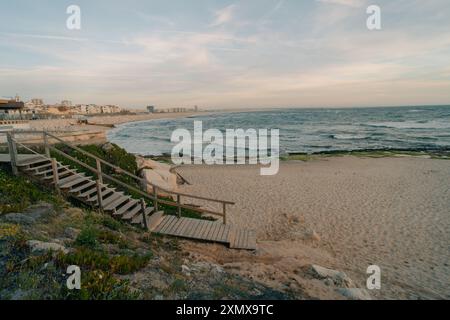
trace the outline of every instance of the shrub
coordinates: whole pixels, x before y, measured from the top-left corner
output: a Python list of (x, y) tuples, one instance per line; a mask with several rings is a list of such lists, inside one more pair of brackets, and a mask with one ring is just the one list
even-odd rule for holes
[(94, 228), (89, 226), (83, 229), (82, 230), (76, 239), (74, 243), (76, 246), (85, 247), (93, 249), (98, 247), (99, 243), (98, 241), (98, 237), (99, 231)]

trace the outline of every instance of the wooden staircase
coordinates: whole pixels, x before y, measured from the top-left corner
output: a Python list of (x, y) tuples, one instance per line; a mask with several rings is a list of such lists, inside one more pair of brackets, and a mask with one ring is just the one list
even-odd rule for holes
[[(163, 216), (163, 211), (155, 211), (154, 207), (145, 207), (145, 215), (143, 213), (141, 202), (104, 184), (99, 185), (90, 177), (56, 161), (56, 168), (59, 176), (55, 179), (52, 160), (42, 157), (38, 157), (18, 164), (19, 170), (24, 174), (32, 177), (40, 182), (55, 187), (66, 195), (74, 198), (96, 209), (100, 209), (101, 202), (101, 210), (116, 217), (136, 225), (146, 226), (155, 224), (155, 220), (159, 220)], [(144, 223), (144, 215), (146, 220)]]
[(137, 200), (109, 186), (79, 172), (71, 167), (44, 156), (37, 156), (16, 163), (17, 169), (22, 173), (44, 184), (52, 186), (65, 195), (77, 199), (93, 208), (98, 209), (117, 218), (138, 226), (146, 228), (150, 231), (159, 234), (206, 241), (226, 244), (235, 249), (256, 250), (256, 235), (251, 231), (238, 228), (218, 222), (167, 215), (153, 207), (146, 207), (144, 200)]

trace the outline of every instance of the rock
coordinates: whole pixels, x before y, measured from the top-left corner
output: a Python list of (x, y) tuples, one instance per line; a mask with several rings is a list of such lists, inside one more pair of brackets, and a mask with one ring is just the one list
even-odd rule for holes
[(339, 288), (337, 291), (342, 295), (352, 300), (373, 300), (367, 290), (358, 288)]
[[(353, 282), (345, 273), (335, 270), (326, 268), (316, 265), (311, 265), (310, 270), (313, 276), (319, 279), (328, 279), (332, 280), (335, 285), (340, 287), (344, 287), (348, 288), (354, 286)], [(330, 285), (329, 281), (327, 281), (327, 285)]]
[[(145, 180), (145, 181), (149, 183), (157, 186), (168, 191), (176, 191), (178, 187), (176, 183), (176, 176), (168, 172), (164, 172), (148, 169), (144, 169), (146, 170), (142, 170), (141, 175)], [(144, 183), (143, 188), (147, 190), (148, 193), (153, 194), (153, 185), (148, 185)], [(163, 191), (159, 190), (157, 195), (165, 196), (169, 195)], [(170, 174), (173, 178), (168, 179)]]
[(181, 266), (182, 272), (182, 273), (188, 276), (190, 276), (190, 273), (191, 271), (189, 267), (185, 265), (183, 265)]
[(27, 209), (25, 213), (35, 218), (36, 219), (40, 219), (47, 218), (55, 214), (54, 206), (51, 204), (43, 202), (31, 206)]
[(106, 152), (110, 152), (115, 149), (114, 145), (108, 142), (108, 143), (103, 144), (101, 148), (102, 148), (102, 150)]
[(70, 251), (62, 245), (52, 242), (44, 242), (36, 240), (29, 240), (31, 241), (27, 241), (28, 246), (29, 246), (32, 251), (32, 252), (39, 251), (52, 251), (56, 252), (61, 251), (64, 253), (68, 253)]
[(67, 227), (64, 231), (64, 235), (71, 239), (75, 239), (77, 238), (81, 231), (82, 230), (71, 227)]
[(169, 164), (162, 163), (149, 159), (144, 158), (142, 157), (136, 156), (136, 161), (138, 169), (139, 170), (146, 169), (150, 169), (154, 170), (157, 169), (165, 171), (170, 171), (171, 167)]
[[(161, 163), (150, 159), (146, 159), (142, 157), (136, 156), (137, 169), (141, 171), (140, 176), (144, 178), (147, 183), (143, 182), (142, 186), (148, 193), (153, 194), (153, 186), (146, 183), (155, 185), (159, 187), (168, 191), (177, 191), (178, 187), (178, 178), (177, 174), (171, 171), (171, 166), (167, 164)], [(158, 194), (162, 196), (169, 196), (171, 195), (160, 190)]]
[(30, 291), (26, 291), (19, 289), (15, 291), (11, 294), (11, 295), (10, 299), (14, 301), (21, 300), (23, 300), (27, 298), (27, 296), (32, 292)]
[(40, 202), (40, 203), (30, 206), (25, 212), (21, 213), (11, 213), (3, 215), (1, 218), (3, 221), (12, 223), (21, 224), (25, 224), (27, 225), (35, 223), (39, 220), (48, 218), (55, 213), (53, 205), (44, 202)]
[(213, 265), (212, 268), (212, 272), (220, 274), (224, 273), (225, 271), (221, 266), (217, 265)]
[(35, 223), (36, 219), (32, 217), (22, 213), (8, 213), (10, 214), (3, 215), (1, 219), (6, 222), (18, 224), (27, 225)]

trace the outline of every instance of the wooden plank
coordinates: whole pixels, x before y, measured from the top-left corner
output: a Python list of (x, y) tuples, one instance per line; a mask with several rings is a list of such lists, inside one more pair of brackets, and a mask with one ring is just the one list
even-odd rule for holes
[(159, 230), (160, 233), (166, 233), (166, 230), (173, 224), (177, 222), (177, 221), (176, 217), (171, 215), (165, 218), (166, 221), (165, 222), (163, 226), (161, 223), (161, 228)]
[(165, 225), (169, 220), (170, 216), (165, 216), (161, 222), (158, 226), (154, 231), (158, 233), (160, 232), (160, 231)]
[(200, 236), (202, 237), (200, 238), (204, 240), (208, 238), (208, 233), (210, 232), (212, 227), (214, 226), (212, 222), (206, 222), (206, 227), (204, 231), (203, 229), (203, 233)]
[(195, 219), (190, 219), (189, 226), (185, 231), (184, 234), (185, 237), (191, 237), (195, 229), (198, 225), (198, 221), (200, 221)]
[(186, 237), (190, 237), (190, 238), (194, 237), (195, 233), (202, 221), (198, 219), (194, 219), (191, 227), (185, 234)]
[(242, 245), (243, 248), (247, 248), (248, 247), (248, 243), (249, 233), (247, 229), (245, 232), (245, 236), (243, 240)]
[(214, 235), (217, 229), (217, 225), (218, 227), (217, 223), (212, 223), (213, 226), (212, 227), (209, 233), (208, 234), (206, 239), (211, 240), (213, 239), (213, 235)]
[(224, 235), (226, 231), (227, 226), (222, 224), (221, 227), (221, 231), (218, 235), (218, 241), (223, 242), (224, 242), (223, 237), (224, 239)]
[(192, 222), (192, 220), (188, 219), (185, 218), (185, 224), (182, 226), (181, 227), (179, 231), (179, 235), (184, 237), (186, 231), (189, 229)]
[(201, 224), (201, 228), (198, 230), (196, 235), (197, 239), (202, 239), (202, 235), (204, 231), (208, 226), (208, 223), (204, 222)]
[(160, 228), (157, 230), (160, 232), (165, 231), (169, 225), (175, 222), (176, 222), (174, 218), (176, 217), (169, 215), (164, 218), (160, 225)]
[(174, 235), (178, 235), (179, 236), (183, 235), (183, 233), (188, 223), (188, 219), (187, 221), (184, 217), (183, 219), (182, 217), (180, 225), (174, 233)]
[(255, 249), (257, 248), (256, 237), (255, 233), (252, 231), (250, 231), (249, 237), (249, 241), (248, 245), (249, 249)]
[(217, 225), (216, 229), (212, 236), (212, 240), (217, 241), (219, 238), (219, 234), (222, 230), (222, 228), (223, 224), (216, 223)]
[(172, 224), (171, 222), (171, 224), (165, 231), (166, 234), (174, 234), (174, 233), (181, 223), (180, 219), (176, 218)]
[(193, 231), (191, 235), (193, 237), (198, 238), (198, 235), (200, 231), (204, 225), (204, 221), (203, 220), (199, 220), (195, 229), (193, 229)]
[(178, 219), (177, 225), (173, 227), (172, 231), (171, 229), (171, 234), (174, 235), (176, 235), (178, 231), (179, 231), (183, 224), (184, 224), (185, 220), (180, 218), (181, 219)]
[(236, 234), (234, 239), (233, 248), (239, 247), (238, 246), (238, 244), (240, 240), (241, 234), (241, 233), (240, 229), (236, 229)]
[(230, 226), (225, 226), (225, 231), (223, 235), (222, 240), (224, 242), (228, 242), (228, 238), (231, 228)]
[(170, 219), (170, 220), (161, 231), (162, 233), (169, 234), (173, 234), (173, 230), (178, 223), (179, 223), (179, 219), (175, 216), (171, 216)]

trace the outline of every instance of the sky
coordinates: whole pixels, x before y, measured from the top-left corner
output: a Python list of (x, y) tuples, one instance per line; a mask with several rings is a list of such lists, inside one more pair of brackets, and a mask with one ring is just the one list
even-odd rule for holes
[[(97, 0), (38, 0), (0, 0), (0, 96), (20, 95), (22, 99), (43, 98), (47, 104), (69, 99), (74, 103), (116, 104), (127, 108), (141, 108), (151, 104), (159, 107), (243, 108), (288, 107), (347, 107), (450, 104), (450, 0), (256, 0), (234, 1), (205, 0), (125, 1)], [(381, 8), (381, 30), (369, 30), (366, 25), (368, 6), (374, 4)], [(70, 30), (66, 27), (67, 9), (72, 4), (81, 8), (81, 30)]]

